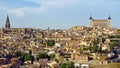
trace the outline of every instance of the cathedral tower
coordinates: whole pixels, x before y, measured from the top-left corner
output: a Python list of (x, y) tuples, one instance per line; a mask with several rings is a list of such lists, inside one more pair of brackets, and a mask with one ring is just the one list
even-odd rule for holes
[(5, 28), (10, 28), (10, 22), (8, 14), (7, 16), (5, 26)]

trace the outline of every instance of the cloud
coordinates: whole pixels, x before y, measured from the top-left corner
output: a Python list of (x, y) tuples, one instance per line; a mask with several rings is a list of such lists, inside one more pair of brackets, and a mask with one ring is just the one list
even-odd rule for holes
[[(44, 6), (49, 7), (53, 6), (51, 7), (55, 6), (53, 7), (58, 6), (63, 6), (67, 5), (71, 3), (75, 3), (74, 2), (79, 0), (22, 0), (25, 1), (34, 2), (34, 3)], [(83, 0), (81, 0), (81, 1), (82, 1)]]
[(8, 11), (7, 12), (11, 14), (15, 14), (17, 16), (23, 16), (29, 14), (34, 14), (32, 13), (37, 14), (39, 14), (43, 12), (48, 9), (55, 8), (59, 9), (61, 6), (63, 8), (72, 6), (76, 5), (76, 4), (80, 6), (80, 5), (83, 6), (84, 4), (84, 7), (86, 3), (86, 5), (95, 6), (101, 6), (99, 4), (105, 5), (102, 3), (104, 3), (108, 0), (99, 0), (101, 1), (95, 0), (90, 0), (92, 1), (88, 0), (21, 0), (27, 2), (32, 2), (38, 5), (38, 7), (29, 6), (25, 6), (20, 8), (10, 8), (12, 9), (7, 8)]
[(36, 14), (41, 12), (45, 10), (44, 7), (40, 7), (36, 8), (32, 7), (24, 7), (22, 8), (10, 9), (8, 11), (9, 14), (15, 14), (17, 16), (23, 16), (27, 14), (32, 13)]
[[(48, 1), (34, 0), (29, 0), (29, 1), (33, 2), (40, 5), (38, 6), (40, 7), (35, 7), (31, 6), (27, 7), (29, 6), (20, 7), (22, 8), (18, 8), (6, 9), (9, 11), (6, 11), (10, 14), (15, 14), (17, 16), (22, 16), (26, 15), (30, 13), (39, 14), (47, 9), (55, 7), (59, 7), (64, 6), (64, 2), (63, 4), (62, 2), (53, 0), (54, 1)], [(24, 1), (28, 1), (28, 0), (24, 0)]]

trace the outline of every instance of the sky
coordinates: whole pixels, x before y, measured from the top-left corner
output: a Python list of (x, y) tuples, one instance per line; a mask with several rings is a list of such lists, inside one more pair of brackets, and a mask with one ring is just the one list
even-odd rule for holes
[(52, 29), (68, 29), (75, 26), (89, 26), (89, 18), (91, 14), (93, 18), (94, 19), (107, 19), (109, 15), (110, 15), (112, 19), (112, 23), (111, 26), (115, 28), (120, 28), (120, 9), (119, 4), (120, 6), (120, 0), (0, 0), (0, 28), (4, 28), (4, 26), (7, 15), (9, 16), (12, 29), (13, 28), (34, 28), (47, 29), (48, 27)]

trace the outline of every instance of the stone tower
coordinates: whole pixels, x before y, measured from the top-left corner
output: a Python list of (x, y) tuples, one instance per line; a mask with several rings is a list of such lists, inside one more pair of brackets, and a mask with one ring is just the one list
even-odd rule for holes
[(91, 28), (93, 25), (93, 19), (91, 14), (89, 19), (90, 25)]
[(8, 28), (6, 29), (10, 28), (10, 22), (8, 14), (7, 16), (5, 26), (5, 28)]
[(111, 27), (111, 19), (112, 19), (110, 15), (109, 14), (108, 21), (108, 26)]

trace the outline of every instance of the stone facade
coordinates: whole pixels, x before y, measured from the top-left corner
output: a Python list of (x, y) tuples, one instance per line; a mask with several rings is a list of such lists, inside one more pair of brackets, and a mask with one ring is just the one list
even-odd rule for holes
[(97, 19), (93, 19), (92, 17), (89, 18), (90, 26), (91, 27), (101, 27), (110, 28), (111, 26), (111, 17), (109, 15), (108, 19), (99, 19), (101, 20)]

